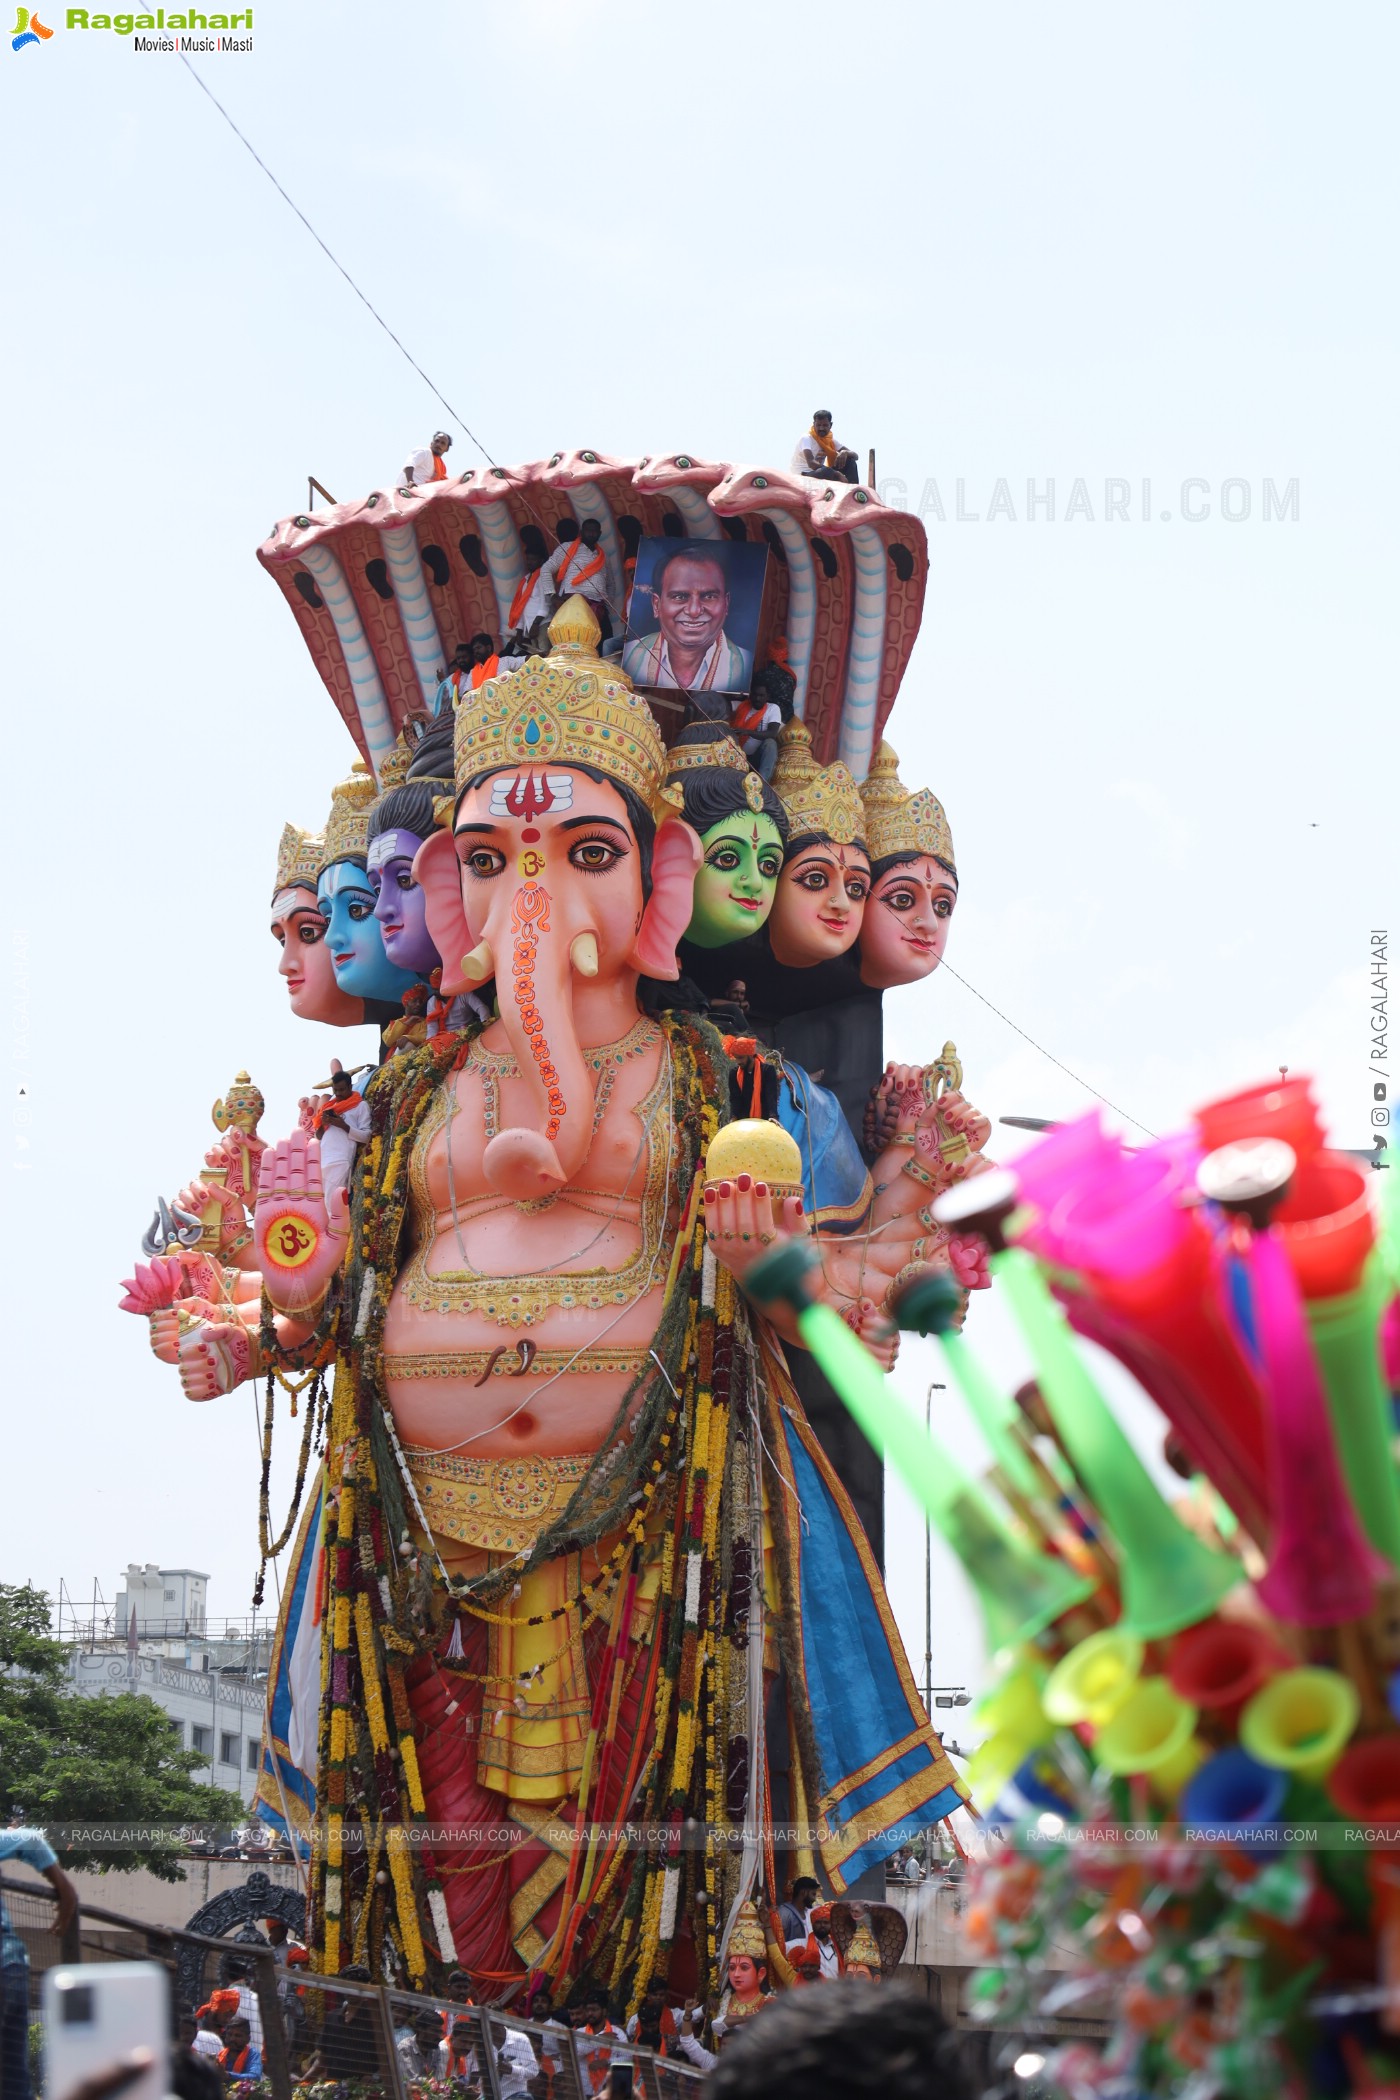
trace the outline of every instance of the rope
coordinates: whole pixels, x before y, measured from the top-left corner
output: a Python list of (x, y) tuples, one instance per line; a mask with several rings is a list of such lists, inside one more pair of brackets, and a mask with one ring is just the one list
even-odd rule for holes
[(320, 248), (386, 334), (488, 463), (495, 465), (493, 457), (395, 333), (283, 186), (183, 52), (179, 56), (186, 69)]
[(944, 958), (939, 967), (950, 975), (1008, 1026), (1059, 1069), (1096, 1098), (1156, 1141), (1158, 1135), (1137, 1118), (1116, 1104), (1055, 1056), (958, 973)]

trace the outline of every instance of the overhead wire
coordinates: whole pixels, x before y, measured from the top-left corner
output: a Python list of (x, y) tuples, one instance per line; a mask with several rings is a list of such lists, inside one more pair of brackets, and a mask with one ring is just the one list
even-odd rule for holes
[(407, 361), (490, 465), (498, 464), (483, 443), (414, 357), (298, 206), (185, 54), (180, 52), (181, 62), (271, 183), (329, 260)]
[(1095, 1098), (1156, 1141), (1158, 1134), (1110, 1099), (1048, 1050), (975, 987), (943, 958), (940, 967), (951, 976), (1040, 1054), (1066, 1074)]

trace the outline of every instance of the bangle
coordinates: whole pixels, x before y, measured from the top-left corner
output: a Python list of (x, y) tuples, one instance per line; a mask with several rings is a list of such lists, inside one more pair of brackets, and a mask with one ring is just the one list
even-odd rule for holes
[(943, 1185), (942, 1178), (929, 1169), (917, 1157), (911, 1157), (901, 1168), (902, 1173), (927, 1187), (941, 1190)]

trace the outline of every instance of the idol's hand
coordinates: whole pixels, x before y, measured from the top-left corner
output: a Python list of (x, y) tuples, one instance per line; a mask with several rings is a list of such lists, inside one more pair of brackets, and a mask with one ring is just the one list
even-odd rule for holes
[(205, 1323), (190, 1329), (179, 1341), (179, 1376), (186, 1399), (201, 1403), (230, 1391), (257, 1373), (257, 1338), (240, 1322)]
[(235, 1192), (225, 1186), (196, 1180), (179, 1191), (175, 1206), (199, 1218), (211, 1203), (218, 1206), (217, 1253), (220, 1263), (240, 1263), (245, 1257), (251, 1259), (251, 1236), (243, 1202)]
[(884, 1372), (889, 1373), (893, 1368), (898, 1355), (901, 1337), (896, 1323), (867, 1296), (851, 1308), (846, 1316), (848, 1323)]
[(349, 1228), (348, 1201), (345, 1191), (339, 1191), (332, 1216), (323, 1199), (319, 1142), (300, 1130), (263, 1153), (254, 1225), (256, 1256), (267, 1294), (275, 1310), (293, 1317), (305, 1317), (318, 1305), (344, 1257)]
[(953, 1233), (948, 1242), (949, 1265), (955, 1281), (966, 1290), (989, 1288), (991, 1280), (989, 1266), (989, 1249), (986, 1242), (980, 1235)]
[(750, 1268), (780, 1239), (803, 1234), (808, 1230), (801, 1196), (784, 1197), (776, 1216), (767, 1184), (743, 1173), (734, 1180), (707, 1185), (704, 1190), (706, 1240), (715, 1257), (741, 1285)]
[(126, 1295), (120, 1302), (120, 1309), (133, 1313), (150, 1314), (175, 1304), (181, 1299), (193, 1295), (211, 1297), (218, 1291), (220, 1278), (212, 1263), (201, 1255), (182, 1252), (155, 1257), (150, 1263), (137, 1263), (133, 1277), (123, 1280), (122, 1287)]

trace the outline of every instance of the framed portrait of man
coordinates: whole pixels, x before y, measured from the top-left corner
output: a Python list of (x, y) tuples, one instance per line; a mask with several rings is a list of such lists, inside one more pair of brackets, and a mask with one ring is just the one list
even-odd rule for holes
[(747, 695), (754, 675), (768, 552), (763, 545), (723, 540), (650, 538), (640, 541), (621, 665), (637, 686)]

